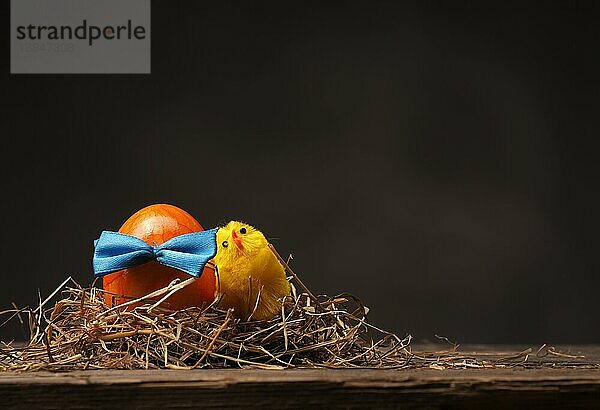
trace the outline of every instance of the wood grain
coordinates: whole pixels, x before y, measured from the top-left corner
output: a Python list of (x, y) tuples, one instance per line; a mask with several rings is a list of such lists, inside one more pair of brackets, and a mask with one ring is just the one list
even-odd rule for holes
[[(0, 373), (0, 388), (1, 406), (8, 408), (82, 408), (86, 409), (121, 408), (196, 408), (261, 407), (294, 408), (314, 407), (333, 408), (534, 408), (563, 406), (585, 408), (600, 407), (600, 346), (568, 348), (572, 354), (582, 354), (587, 357), (578, 359), (563, 358), (552, 365), (547, 358), (538, 358), (525, 367), (519, 364), (504, 368), (443, 370), (425, 369), (397, 370), (319, 370), (305, 369), (278, 371), (256, 370), (198, 370), (188, 371), (166, 370), (131, 371), (123, 370), (79, 371), (64, 373)], [(521, 346), (470, 347), (469, 354), (485, 357), (521, 351)]]

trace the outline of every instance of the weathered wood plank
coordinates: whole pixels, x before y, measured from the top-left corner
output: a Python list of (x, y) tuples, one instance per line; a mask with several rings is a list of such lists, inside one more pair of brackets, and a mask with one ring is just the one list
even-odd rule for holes
[[(276, 371), (256, 370), (203, 370), (185, 371), (167, 370), (129, 371), (119, 370), (79, 371), (64, 373), (0, 373), (0, 406), (10, 408), (34, 407), (51, 409), (60, 408), (187, 408), (259, 407), (297, 408), (302, 407), (352, 408), (519, 408), (567, 405), (571, 407), (592, 408), (600, 405), (600, 346), (571, 348), (570, 353), (587, 355), (579, 362), (586, 365), (569, 368), (562, 366), (550, 367), (442, 370), (426, 369), (398, 370), (295, 370)], [(496, 347), (492, 350), (488, 347), (461, 349), (479, 357), (498, 355), (520, 351), (521, 347)], [(565, 358), (565, 366), (569, 366), (569, 358)]]

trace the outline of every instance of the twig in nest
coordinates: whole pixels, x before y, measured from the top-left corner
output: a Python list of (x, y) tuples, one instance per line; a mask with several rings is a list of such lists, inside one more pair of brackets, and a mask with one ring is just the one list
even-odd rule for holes
[(286, 271), (290, 274), (303, 291), (314, 301), (319, 308), (322, 308), (318, 299), (305, 285), (290, 267), (287, 261), (284, 260), (277, 251), (272, 244), (269, 243), (268, 245), (270, 249), (274, 254), (279, 261), (284, 267)]

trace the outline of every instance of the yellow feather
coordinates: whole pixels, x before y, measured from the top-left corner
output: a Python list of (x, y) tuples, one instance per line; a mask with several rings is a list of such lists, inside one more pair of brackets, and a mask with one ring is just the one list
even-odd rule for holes
[(237, 317), (254, 320), (269, 320), (275, 317), (281, 310), (281, 299), (290, 293), (290, 286), (286, 278), (284, 268), (269, 248), (267, 240), (259, 230), (247, 224), (236, 221), (232, 221), (217, 231), (217, 242), (218, 250), (214, 260), (218, 270), (220, 283), (219, 292), (223, 295), (219, 306), (226, 309), (233, 308)]

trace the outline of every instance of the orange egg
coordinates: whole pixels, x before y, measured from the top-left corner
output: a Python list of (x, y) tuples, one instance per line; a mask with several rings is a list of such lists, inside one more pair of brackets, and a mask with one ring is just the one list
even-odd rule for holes
[[(159, 245), (179, 235), (195, 232), (203, 231), (203, 227), (190, 214), (175, 206), (164, 204), (156, 204), (145, 207), (134, 214), (120, 227), (119, 232), (137, 237), (152, 245)], [(160, 264), (154, 261), (132, 268), (123, 270), (104, 276), (103, 281), (104, 289), (110, 292), (131, 297), (141, 297), (166, 286), (175, 279), (179, 277), (182, 281), (192, 277), (180, 271)], [(216, 285), (216, 277), (214, 269), (209, 266), (205, 266), (202, 276), (193, 283), (178, 291), (166, 300), (163, 305), (172, 309), (178, 309), (194, 306), (200, 306), (210, 303), (214, 300)], [(104, 301), (110, 306), (114, 304), (120, 304), (130, 299), (111, 295), (106, 292)]]

